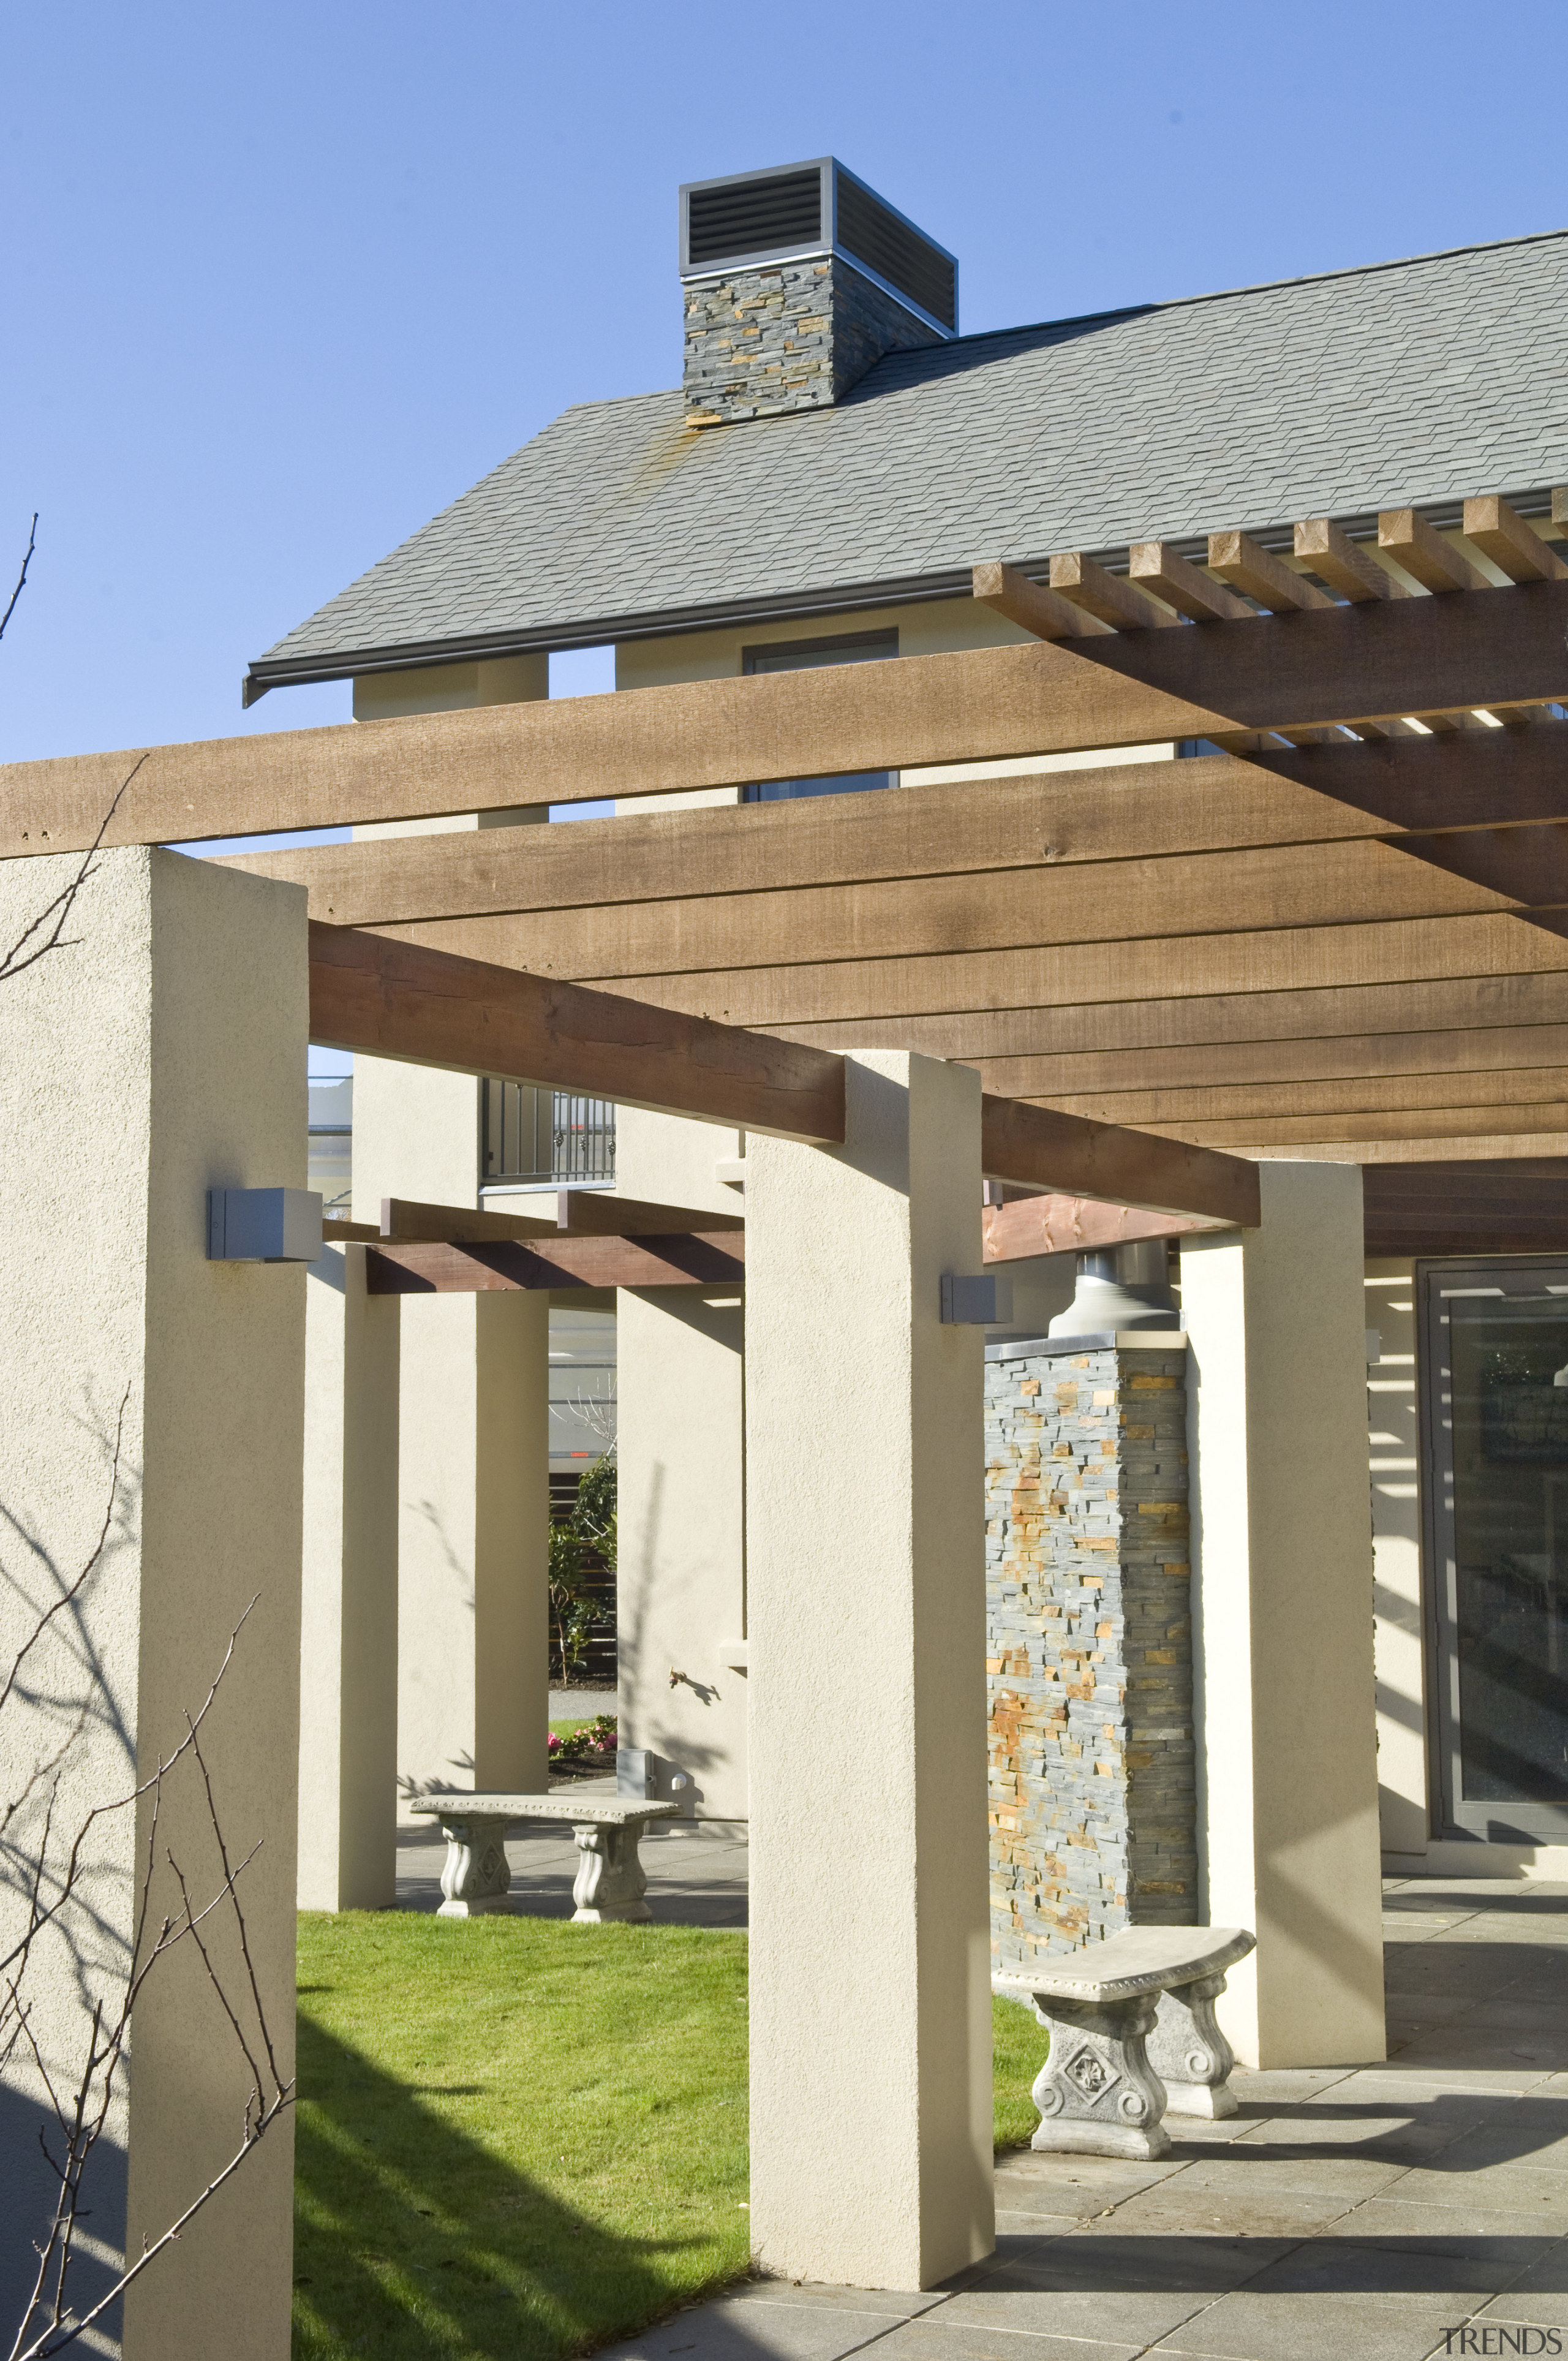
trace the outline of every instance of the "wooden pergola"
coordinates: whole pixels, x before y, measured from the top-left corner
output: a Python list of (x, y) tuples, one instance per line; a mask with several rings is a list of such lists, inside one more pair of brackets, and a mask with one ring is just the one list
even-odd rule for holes
[[(150, 750), (138, 760), (117, 752), (10, 766), (2, 775), (7, 855), (654, 795), (763, 779), (961, 764), (981, 774), (876, 794), (621, 816), (567, 828), (441, 833), (242, 856), (244, 867), (308, 885), (313, 920), (313, 1035), (326, 1043), (574, 1089), (803, 1138), (841, 1138), (842, 1048), (902, 1046), (978, 1065), (987, 1092), (985, 1169), (995, 1180), (1059, 1200), (995, 1206), (991, 1251), (1026, 1253), (1247, 1216), (1246, 1156), (1320, 1152), (1368, 1164), (1368, 1235), (1385, 1251), (1563, 1244), (1568, 1121), (1568, 563), (1495, 496), (1464, 502), (1463, 549), (1408, 510), (1384, 513), (1376, 551), (1319, 518), (1296, 526), (1294, 566), (1233, 531), (1212, 535), (1206, 571), (1158, 541), (1131, 547), (1124, 576), (1069, 553), (1037, 582), (998, 562), (975, 568), (974, 593), (1034, 636), (1018, 646)], [(984, 775), (984, 764), (1176, 741), (1212, 747), (1194, 758)], [(1489, 1175), (1463, 1206), (1420, 1164)]]

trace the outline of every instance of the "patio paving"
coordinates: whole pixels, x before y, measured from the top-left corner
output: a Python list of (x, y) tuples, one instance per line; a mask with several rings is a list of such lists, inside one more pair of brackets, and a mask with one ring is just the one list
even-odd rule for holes
[(1391, 1882), (1385, 1895), (1389, 2060), (1376, 2069), (1235, 2075), (1240, 2114), (1220, 2125), (1168, 2121), (1174, 2153), (1156, 2165), (1013, 2151), (997, 2163), (998, 2252), (938, 2291), (898, 2294), (755, 2279), (613, 2349), (614, 2361), (836, 2361), (874, 2346), (878, 2361), (1129, 2361), (1146, 2354), (1222, 2361), (1420, 2361), (1435, 2355), (1568, 2352), (1568, 1886), (1448, 1880)]

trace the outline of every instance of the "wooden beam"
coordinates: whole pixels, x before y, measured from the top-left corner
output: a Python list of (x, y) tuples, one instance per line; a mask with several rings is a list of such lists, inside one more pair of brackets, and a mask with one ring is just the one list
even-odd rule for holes
[(1308, 728), (1427, 710), (1557, 700), (1568, 694), (1568, 582), (1544, 582), (1455, 598), (1416, 599), (1253, 620), (1245, 630), (1113, 631), (1062, 646), (1037, 642), (867, 665), (696, 683), (150, 750), (126, 786), (135, 755), (102, 754), (5, 766), (0, 774), (0, 856), (86, 849), (103, 828), (105, 846), (322, 827), (737, 784), (751, 779), (861, 772), (1206, 737), (1238, 730)]
[(1271, 612), (1295, 612), (1328, 607), (1335, 603), (1302, 576), (1298, 575), (1242, 532), (1234, 531), (1209, 536), (1208, 561), (1212, 570)]
[(1142, 1211), (1201, 1214), (1223, 1222), (1255, 1227), (1260, 1220), (1256, 1170), (1239, 1159), (1208, 1156), (1185, 1148), (1163, 1154), (1137, 1133), (1069, 1118), (1014, 1100), (981, 1096), (981, 1166), (987, 1178), (1047, 1188), (1060, 1194), (1085, 1195)]
[(325, 1213), (323, 1224), (323, 1244), (367, 1243), (378, 1241), (381, 1235), (378, 1225), (360, 1223)]
[(1141, 1240), (1179, 1236), (1223, 1225), (1193, 1216), (1159, 1214), (1070, 1196), (1043, 1194), (982, 1209), (983, 1259), (987, 1265), (1087, 1250)]
[(1411, 507), (1381, 512), (1378, 521), (1378, 548), (1435, 595), (1488, 588), (1487, 578)]
[(1329, 518), (1299, 522), (1294, 528), (1294, 555), (1352, 604), (1403, 598), (1410, 595), (1406, 585), (1397, 580), (1376, 559), (1374, 554), (1355, 544)]
[(1568, 578), (1568, 565), (1505, 500), (1496, 496), (1467, 500), (1463, 510), (1464, 535), (1514, 583)]
[(1127, 941), (1178, 930), (1190, 939), (1245, 928), (1291, 928), (1447, 916), (1513, 906), (1497, 890), (1442, 867), (1402, 858), (1393, 838), (1261, 848), (1157, 860), (1128, 859), (823, 888), (430, 922), (397, 930), (400, 939), (507, 967), (567, 976), (619, 992), (650, 976), (729, 974), (747, 968), (811, 967), (849, 960), (897, 960), (1035, 950), (1054, 944)]
[(1123, 578), (1113, 575), (1084, 553), (1073, 552), (1051, 557), (1050, 584), (1052, 590), (1115, 630), (1138, 630), (1175, 625), (1177, 617)]
[(1047, 587), (1037, 583), (1014, 567), (997, 560), (975, 565), (970, 583), (974, 598), (1045, 642), (1104, 633), (1111, 627)]
[[(1497, 1035), (1505, 1049), (1511, 1032), (1568, 1028), (1568, 966), (1563, 947), (1552, 945), (1561, 963), (1556, 972), (1466, 973), (1445, 978), (1168, 996), (1029, 1005), (971, 1006), (961, 1011), (866, 1017), (800, 1027), (800, 1036), (824, 1046), (907, 1047), (997, 1071), (987, 1086), (1007, 1095), (1037, 1096), (1091, 1086), (1101, 1073), (1118, 1071), (1120, 1060), (1154, 1061), (1153, 1081), (1204, 1078), (1207, 1059), (1237, 1058), (1244, 1078), (1255, 1070), (1245, 1061), (1277, 1048), (1281, 1055), (1323, 1056), (1322, 1072), (1355, 1071), (1358, 1043), (1377, 1071), (1377, 1043), (1427, 1045)], [(1481, 1061), (1478, 1055), (1430, 1056), (1431, 1070)], [(1045, 1079), (1032, 1091), (1020, 1077), (1037, 1060)], [(1568, 1063), (1568, 1046), (1538, 1060)], [(1500, 1054), (1498, 1064), (1531, 1062), (1531, 1059)], [(1350, 1066), (1333, 1063), (1343, 1042)], [(1419, 1059), (1409, 1067), (1394, 1062), (1387, 1071), (1420, 1070)], [(1135, 1071), (1134, 1087), (1152, 1078)]]
[(1568, 1023), (1508, 1026), (1475, 1024), (1442, 1029), (1278, 1038), (1053, 1054), (1047, 1044), (1039, 1053), (990, 1057), (972, 1054), (960, 1061), (977, 1065), (987, 1090), (1016, 1097), (1071, 1104), (1097, 1093), (1107, 1100), (1140, 1092), (1340, 1081), (1367, 1083), (1383, 1078), (1568, 1066)]
[(1269, 926), (1188, 939), (1170, 912), (1171, 932), (1140, 940), (1093, 942), (907, 959), (896, 957), (626, 979), (627, 993), (669, 1007), (712, 1011), (735, 1023), (791, 1031), (836, 1025), (854, 1046), (906, 1041), (911, 1019), (1019, 1009), (1054, 1012), (1095, 1003), (1157, 1004), (1192, 998), (1290, 994), (1330, 987), (1429, 983), (1447, 978), (1503, 978), (1568, 966), (1568, 945), (1505, 914), (1304, 928)]
[[(1068, 649), (1030, 644), (901, 660), (895, 663), (714, 680), (104, 754), (73, 756), (0, 766), (0, 857), (87, 849), (103, 828), (104, 845), (175, 841), (605, 798), (738, 784), (759, 778), (825, 775), (1209, 735), (1226, 725), (1223, 713), (1084, 667)], [(1519, 693), (1550, 695), (1530, 679)]]
[(1522, 908), (1531, 910), (1568, 906), (1568, 824), (1559, 822), (1492, 830), (1475, 829), (1454, 833), (1399, 835), (1387, 840), (1390, 847), (1449, 873), (1513, 898)]
[(636, 1200), (606, 1191), (564, 1188), (558, 1193), (558, 1231), (577, 1236), (604, 1235), (620, 1236), (667, 1235), (684, 1232), (717, 1233), (743, 1231), (746, 1223), (743, 1210), (718, 1213)]
[[(1443, 979), (1067, 1004), (984, 1007), (800, 1027), (795, 1035), (824, 1046), (907, 1047), (997, 1071), (988, 1087), (1008, 1095), (1049, 1097), (1060, 1073), (1062, 1090), (1087, 1087), (1121, 1058), (1154, 1060), (1157, 1082), (1171, 1062), (1179, 1080), (1182, 1060), (1266, 1054), (1273, 1044), (1309, 1055), (1321, 1044), (1325, 1060), (1333, 1059), (1338, 1042), (1411, 1039), (1415, 1042), (1488, 1031), (1568, 1026), (1568, 970), (1553, 972), (1473, 973)], [(1047, 1075), (1036, 1091), (1026, 1088), (1017, 1078), (1036, 1060)], [(1346, 1070), (1326, 1062), (1325, 1072)]]
[(1568, 1101), (1543, 1100), (1534, 1103), (1448, 1106), (1439, 1104), (1409, 1111), (1369, 1110), (1365, 1113), (1282, 1116), (1269, 1119), (1249, 1117), (1180, 1126), (1179, 1136), (1190, 1142), (1257, 1157), (1285, 1148), (1301, 1149), (1429, 1140), (1542, 1138), (1560, 1136), (1568, 1141)]
[(1369, 1256), (1448, 1256), (1508, 1253), (1561, 1253), (1568, 1249), (1568, 1158), (1492, 1160), (1470, 1164), (1442, 1161), (1367, 1165), (1363, 1171), (1365, 1250)]
[(381, 1201), (379, 1240), (388, 1242), (466, 1244), (524, 1240), (558, 1235), (555, 1220), (519, 1216), (503, 1212), (387, 1198)]
[(1553, 723), (1522, 735), (1481, 730), (1436, 740), (1410, 735), (1362, 747), (1345, 740), (1306, 756), (1271, 741), (1245, 762), (1223, 755), (907, 787), (896, 795), (813, 797), (762, 806), (625, 815), (559, 828), (466, 830), (225, 856), (222, 863), (306, 884), (314, 918), (359, 927), (525, 910), (549, 910), (935, 875), (1209, 851), (1420, 829), (1507, 826), (1568, 818), (1568, 725)]
[(1156, 1132), (1216, 1122), (1239, 1123), (1284, 1115), (1328, 1118), (1345, 1113), (1393, 1114), (1440, 1104), (1451, 1109), (1474, 1104), (1526, 1104), (1544, 1099), (1568, 1099), (1568, 1067), (1528, 1067), (1501, 1071), (1341, 1078), (1313, 1082), (1297, 1081), (1128, 1092), (1094, 1090), (1051, 1101), (1054, 1110), (1087, 1121), (1099, 1121)]
[[(1549, 582), (1431, 598), (1341, 605), (1310, 612), (1255, 619), (1244, 629), (1115, 633), (1054, 653), (1058, 662), (1120, 674), (1178, 694), (1197, 691), (1230, 718), (1217, 728), (1172, 734), (1218, 737), (1229, 730), (1277, 730), (1384, 720), (1387, 717), (1508, 703), (1558, 701), (1568, 688), (1568, 582)], [(1551, 644), (1553, 628), (1564, 644)]]
[(1169, 544), (1157, 541), (1132, 544), (1129, 554), (1129, 581), (1137, 588), (1153, 593), (1190, 620), (1201, 622), (1228, 620), (1253, 620), (1253, 609), (1197, 568)]
[(311, 1038), (314, 1042), (414, 1063), (556, 1086), (718, 1123), (828, 1144), (844, 1139), (844, 1071), (840, 1057), (611, 996), (313, 921), (310, 928)]
[[(1388, 822), (1351, 812), (1327, 771), (1323, 791), (1287, 784), (1288, 769), (1264, 753), (1254, 764), (1215, 755), (903, 787), (896, 795), (850, 795), (582, 820), (567, 827), (451, 831), (224, 856), (221, 863), (307, 885), (312, 917), (356, 928), (527, 910), (551, 911), (1038, 866), (1315, 840), (1385, 832)], [(1535, 781), (1561, 773), (1533, 749), (1502, 780), (1496, 764), (1486, 774), (1493, 807), (1480, 808), (1481, 786), (1466, 790), (1482, 823), (1493, 824), (1502, 785), (1508, 809), (1541, 793)], [(1419, 800), (1420, 827), (1449, 824), (1442, 788)]]
[(388, 1245), (367, 1254), (367, 1291), (372, 1294), (435, 1293), (674, 1286), (706, 1288), (739, 1286), (744, 1279), (744, 1236), (728, 1232), (630, 1239), (612, 1236), (557, 1240), (547, 1247), (517, 1242), (451, 1244)]

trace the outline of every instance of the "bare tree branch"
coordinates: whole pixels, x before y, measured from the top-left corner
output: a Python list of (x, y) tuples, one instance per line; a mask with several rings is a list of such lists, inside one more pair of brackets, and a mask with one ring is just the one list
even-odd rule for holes
[(36, 531), (38, 519), (38, 512), (33, 513), (28, 543), (17, 581), (0, 620), (0, 637), (3, 637), (26, 583), (28, 570), (36, 544)]
[[(78, 894), (95, 873), (92, 864), (120, 801), (152, 750), (143, 752), (115, 794), (74, 877), (34, 919), (0, 960), (0, 982), (11, 980), (57, 948), (63, 948), (78, 939), (62, 939), (62, 930), (70, 917)], [(45, 939), (28, 951), (27, 946), (52, 918), (53, 922)]]

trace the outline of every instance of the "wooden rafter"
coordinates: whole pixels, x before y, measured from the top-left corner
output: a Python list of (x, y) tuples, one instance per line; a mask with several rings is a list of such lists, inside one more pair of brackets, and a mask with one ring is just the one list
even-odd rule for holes
[[(844, 1138), (845, 1075), (843, 1057), (620, 996), (589, 991), (411, 945), (311, 922), (311, 1038), (327, 1045), (439, 1068), (561, 1086), (629, 1104), (829, 1146)], [(988, 1177), (1231, 1221), (1258, 1221), (1257, 1176), (1246, 1164), (991, 1096), (982, 1104), (982, 1163)], [(546, 1253), (545, 1242), (474, 1242), (475, 1255)], [(432, 1240), (407, 1252), (458, 1252), (459, 1247)], [(454, 1208), (418, 1208), (419, 1212), (449, 1219)], [(563, 1243), (583, 1250), (598, 1242), (581, 1239)], [(583, 1279), (581, 1284), (641, 1283)]]
[(706, 1120), (825, 1143), (843, 1141), (844, 1080), (842, 1058), (738, 1028), (370, 935), (311, 923), (311, 1039), (319, 1043), (420, 1064), (567, 1088), (635, 1105), (658, 1107)]
[(740, 1207), (722, 1213), (675, 1206), (630, 1198), (618, 1192), (564, 1187), (558, 1193), (558, 1226), (563, 1235), (619, 1236), (667, 1235), (685, 1231), (710, 1234), (742, 1231), (746, 1223)]
[(1150, 1239), (1179, 1237), (1220, 1225), (1191, 1216), (1162, 1214), (1059, 1194), (1042, 1194), (984, 1209), (982, 1215), (983, 1257), (987, 1265), (1069, 1253)]
[(733, 1287), (744, 1282), (744, 1235), (727, 1230), (717, 1234), (641, 1237), (599, 1236), (561, 1239), (545, 1246), (510, 1242), (494, 1243), (388, 1245), (367, 1252), (367, 1290), (372, 1294), (446, 1293), (678, 1286), (691, 1288)]

